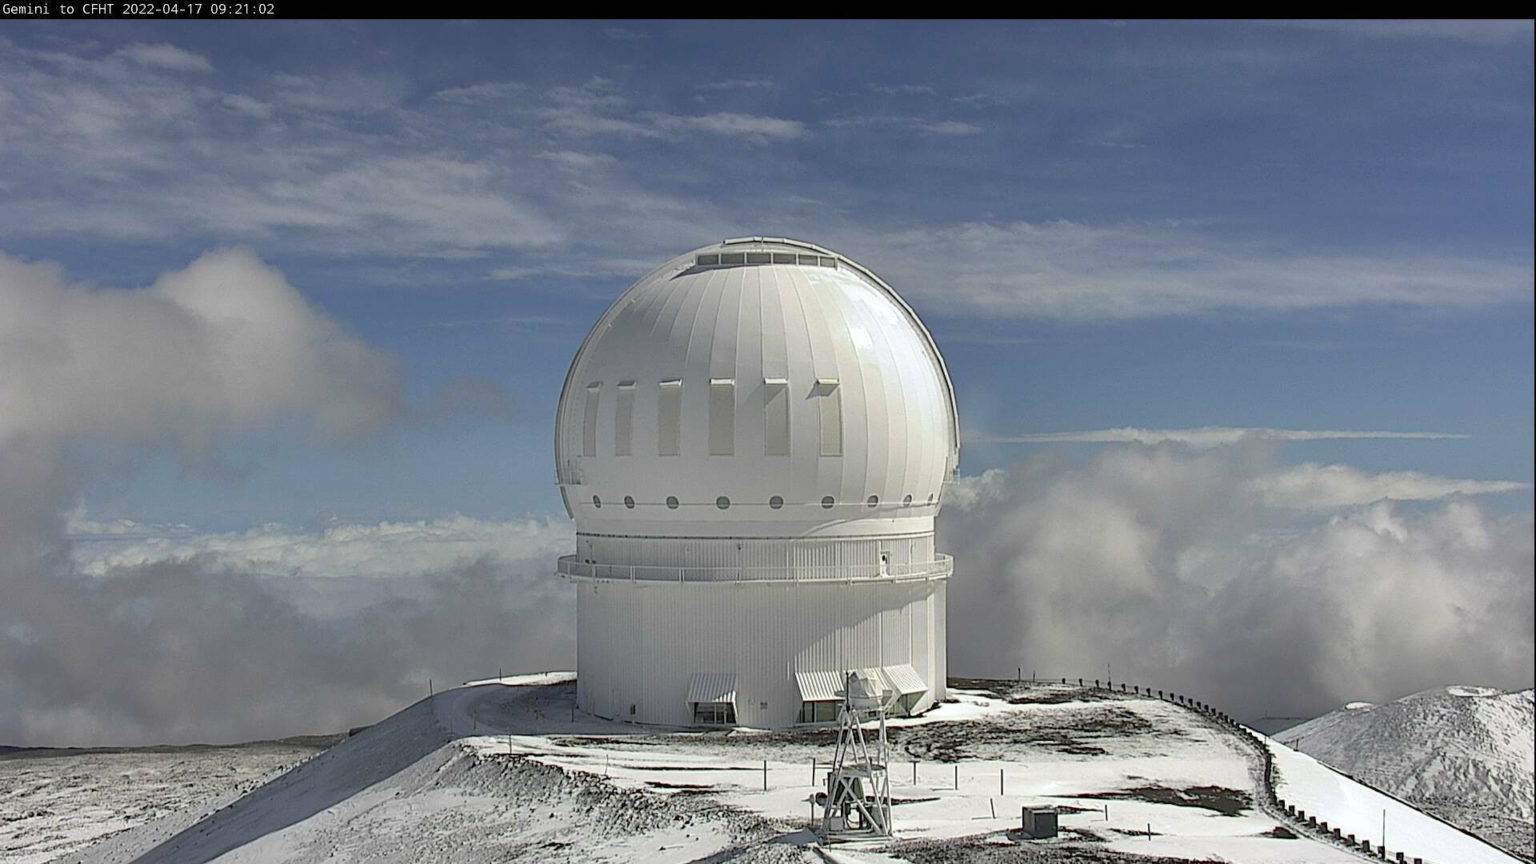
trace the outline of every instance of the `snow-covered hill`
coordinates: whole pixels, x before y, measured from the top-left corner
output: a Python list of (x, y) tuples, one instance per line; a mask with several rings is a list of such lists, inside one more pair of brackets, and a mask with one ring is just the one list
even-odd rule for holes
[[(897, 840), (821, 848), (807, 826), (835, 741), (829, 729), (803, 729), (783, 732), (670, 730), (601, 720), (576, 710), (570, 674), (480, 682), (433, 695), (249, 791), (187, 799), (187, 807), (90, 844), (58, 842), (48, 847), (61, 863), (122, 864), (129, 862), (455, 862), (733, 862), (739, 864), (1016, 861), (1125, 863), (1220, 861), (1259, 864), (1349, 864), (1362, 855), (1299, 827), (1266, 804), (1260, 751), (1227, 723), (1165, 700), (1081, 686), (952, 680), (951, 698), (922, 718), (892, 720), (890, 758)], [(1288, 797), (1354, 831), (1378, 818), (1383, 797), (1301, 755), (1272, 744)], [(1409, 854), (1437, 864), (1515, 864), (1508, 855), (1393, 801), (1392, 835)], [(1018, 833), (1021, 806), (1056, 807), (1061, 836), (1035, 842)], [(17, 800), (19, 833), (48, 831), (57, 819)], [(99, 795), (86, 794), (73, 806), (92, 807)], [(14, 850), (36, 861), (40, 848)]]
[(1532, 855), (1533, 820), (1536, 816), (1536, 711), (1531, 690), (1507, 693), (1485, 687), (1454, 686), (1427, 690), (1381, 705), (1358, 702), (1275, 734), (1276, 739), (1358, 779), (1413, 803), (1529, 859)]

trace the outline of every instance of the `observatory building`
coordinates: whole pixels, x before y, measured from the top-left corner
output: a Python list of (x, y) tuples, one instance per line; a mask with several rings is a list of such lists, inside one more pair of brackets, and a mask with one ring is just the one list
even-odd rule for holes
[(577, 528), (577, 553), (560, 558), (558, 568), (578, 589), (578, 705), (594, 715), (645, 723), (775, 728), (836, 721), (846, 674), (863, 671), (884, 684), (893, 715), (921, 712), (946, 695), (945, 590), (953, 560), (934, 549), (934, 519), (958, 460), (958, 426), (953, 391), (942, 359), (927, 329), (895, 291), (861, 265), (819, 246), (792, 240), (756, 237), (729, 240), (674, 258), (634, 284), (596, 322), (571, 363), (555, 420), (557, 484)]

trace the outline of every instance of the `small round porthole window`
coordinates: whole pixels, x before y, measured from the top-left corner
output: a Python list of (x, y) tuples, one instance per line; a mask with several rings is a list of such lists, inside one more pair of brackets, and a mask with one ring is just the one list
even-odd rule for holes
[(910, 507), (912, 503), (913, 497), (909, 494), (904, 496), (902, 503), (902, 506), (906, 507)]
[(668, 496), (666, 499), (666, 505), (669, 509), (676, 510), (679, 506), (679, 500), (674, 496)]
[(634, 509), (636, 505), (634, 498), (631, 496), (626, 495), (624, 498), (624, 506), (628, 509)]
[(782, 508), (784, 503), (782, 496), (774, 495), (769, 500), (769, 505), (771, 509), (777, 510)]
[(825, 509), (830, 509), (834, 506), (835, 500), (832, 496), (826, 496), (821, 499), (821, 506)]
[(868, 496), (866, 503), (867, 507), (874, 508), (878, 506), (879, 502), (879, 497), (875, 495)]
[(594, 507), (600, 509), (602, 506), (602, 502), (599, 496), (595, 495), (592, 498), (592, 502)]
[(730, 499), (724, 495), (716, 498), (716, 505), (718, 509), (723, 510), (729, 509), (731, 505)]

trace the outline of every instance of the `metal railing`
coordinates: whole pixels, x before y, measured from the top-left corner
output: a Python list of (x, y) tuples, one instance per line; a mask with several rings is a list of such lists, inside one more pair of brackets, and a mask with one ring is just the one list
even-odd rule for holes
[(938, 554), (929, 562), (845, 565), (763, 566), (677, 566), (609, 564), (582, 562), (574, 555), (559, 557), (557, 568), (559, 575), (582, 580), (593, 579), (635, 581), (660, 581), (706, 583), (756, 581), (810, 582), (817, 581), (925, 580), (946, 578), (953, 573), (953, 559), (950, 555)]

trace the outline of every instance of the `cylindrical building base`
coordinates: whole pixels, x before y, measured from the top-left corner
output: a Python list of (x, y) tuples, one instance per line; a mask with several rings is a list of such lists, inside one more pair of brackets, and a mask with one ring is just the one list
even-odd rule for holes
[(771, 729), (836, 719), (830, 703), (848, 670), (876, 670), (888, 686), (895, 714), (922, 712), (945, 696), (945, 579), (913, 580), (680, 582), (578, 579), (578, 705), (600, 717), (663, 725), (729, 725)]

